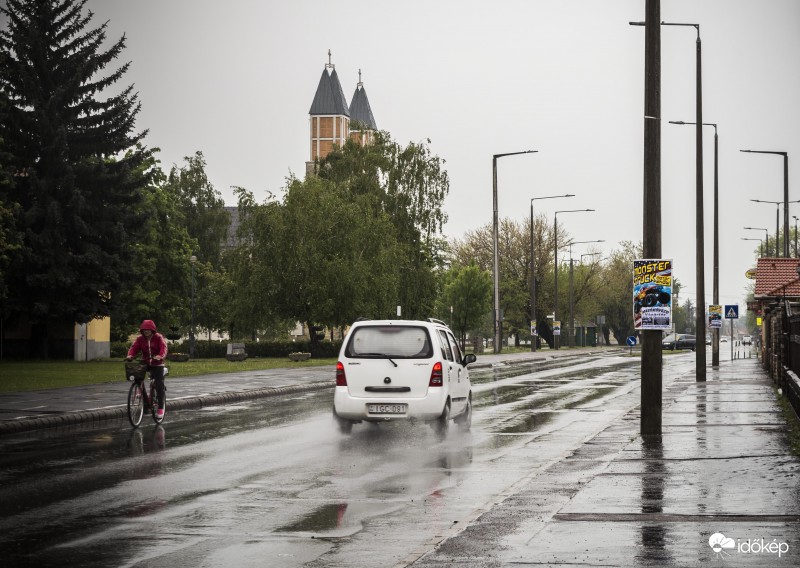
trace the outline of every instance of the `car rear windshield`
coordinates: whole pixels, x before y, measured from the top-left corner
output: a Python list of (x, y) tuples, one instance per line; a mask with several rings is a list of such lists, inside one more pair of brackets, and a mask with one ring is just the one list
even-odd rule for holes
[(425, 327), (413, 326), (376, 325), (357, 327), (351, 334), (344, 354), (349, 358), (397, 358), (426, 359), (432, 357), (433, 350), (428, 331)]

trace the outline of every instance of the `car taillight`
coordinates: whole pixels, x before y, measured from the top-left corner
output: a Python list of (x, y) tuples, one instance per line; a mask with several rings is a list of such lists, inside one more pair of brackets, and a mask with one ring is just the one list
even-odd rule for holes
[(346, 377), (343, 364), (341, 362), (337, 362), (336, 369), (336, 386), (347, 386)]
[(436, 362), (433, 367), (430, 378), (429, 383), (429, 387), (439, 387), (443, 386), (443, 370), (441, 362)]

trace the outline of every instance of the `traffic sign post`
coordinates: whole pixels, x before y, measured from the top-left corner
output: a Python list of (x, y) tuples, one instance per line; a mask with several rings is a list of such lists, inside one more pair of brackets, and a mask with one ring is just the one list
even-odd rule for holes
[(626, 340), (626, 342), (630, 349), (629, 354), (632, 355), (632, 350), (633, 346), (635, 346), (637, 342), (637, 340), (635, 336), (628, 336)]
[(733, 320), (738, 318), (738, 312), (739, 308), (738, 304), (736, 305), (725, 305), (724, 310), (725, 318), (730, 320), (730, 330), (731, 358), (732, 362), (734, 358), (734, 353)]

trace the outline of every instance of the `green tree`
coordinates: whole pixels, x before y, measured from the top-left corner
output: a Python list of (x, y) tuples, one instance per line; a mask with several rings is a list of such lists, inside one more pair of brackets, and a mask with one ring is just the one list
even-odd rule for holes
[(612, 252), (601, 274), (602, 284), (598, 289), (599, 306), (606, 317), (606, 327), (604, 333), (607, 345), (609, 342), (608, 329), (613, 333), (618, 344), (625, 345), (626, 338), (634, 332), (633, 311), (633, 261), (642, 255), (641, 245), (626, 241), (620, 243), (621, 248)]
[[(13, 182), (13, 172), (10, 165), (11, 156), (5, 149), (5, 143), (0, 137), (0, 306), (4, 305), (8, 292), (6, 284), (6, 271), (11, 261), (11, 255), (20, 247), (21, 237), (15, 227), (15, 215), (19, 209), (19, 205), (11, 199), (10, 195)], [(5, 91), (0, 91), (0, 124), (7, 120), (8, 105), (7, 97)], [(0, 52), (0, 60), (4, 57)]]
[(208, 263), (215, 269), (220, 265), (221, 245), (226, 236), (230, 221), (229, 214), (224, 210), (225, 205), (220, 193), (212, 185), (205, 172), (206, 162), (202, 153), (198, 151), (192, 156), (184, 157), (185, 165), (181, 167), (173, 166), (166, 181), (165, 188), (177, 202), (184, 223), (190, 236), (197, 241), (197, 249), (193, 252), (201, 262)]
[(112, 315), (112, 333), (115, 339), (123, 340), (145, 319), (154, 319), (161, 330), (167, 332), (172, 326), (183, 332), (187, 330), (190, 319), (191, 256), (193, 250), (197, 248), (197, 242), (189, 236), (184, 216), (171, 192), (164, 187), (165, 177), (156, 159), (151, 156), (144, 165), (152, 181), (142, 193), (142, 202), (138, 205), (141, 223), (136, 241), (131, 246), (133, 254), (132, 267), (133, 275), (120, 290)]
[[(499, 283), (499, 293), (500, 307), (504, 312), (503, 332), (515, 335), (518, 344), (520, 338), (529, 338), (531, 317), (530, 270), (531, 247), (530, 240), (530, 220), (520, 223), (506, 218), (501, 220), (499, 225), (498, 252), (500, 268)], [(536, 319), (541, 337), (552, 345), (552, 331), (544, 315), (552, 313), (553, 303), (553, 230), (543, 215), (534, 217), (534, 249), (536, 257), (537, 293)], [(465, 234), (464, 238), (453, 240), (452, 247), (453, 265), (466, 266), (473, 262), (481, 269), (492, 273), (494, 269), (493, 252), (493, 227), (488, 224)], [(568, 237), (562, 236), (567, 243)], [(560, 278), (560, 284), (566, 281)], [(490, 305), (489, 318), (492, 309)]]
[(21, 205), (14, 230), (22, 235), (22, 247), (13, 253), (9, 269), (16, 277), (8, 282), (8, 298), (3, 308), (4, 316), (27, 316), (31, 322), (34, 342), (39, 356), (47, 356), (51, 329), (57, 324), (81, 323), (109, 314), (114, 298), (131, 273), (132, 236), (139, 221), (136, 206), (147, 181), (140, 168), (151, 152), (137, 144), (147, 132), (133, 133), (134, 123), (140, 106), (131, 86), (104, 98), (102, 94), (117, 83), (128, 69), (128, 63), (104, 74), (124, 50), (125, 36), (103, 51), (107, 24), (90, 29), (92, 14), (83, 15), (84, 0), (45, 0), (33, 2), (10, 0), (0, 9), (5, 25), (0, 34), (0, 90), (8, 102), (7, 115), (0, 128), (15, 180), (3, 201)]
[(438, 301), (439, 306), (438, 313), (446, 320), (450, 319), (451, 327), (459, 335), (462, 351), (465, 346), (467, 336), (482, 326), (487, 312), (491, 310), (492, 294), (492, 282), (491, 273), (480, 269), (474, 263), (464, 267), (455, 266), (450, 269), (445, 276), (445, 284)]
[(449, 189), (449, 179), (442, 159), (432, 154), (429, 148), (430, 140), (403, 146), (393, 141), (387, 132), (378, 132), (372, 144), (362, 145), (351, 141), (330, 153), (318, 168), (320, 177), (331, 181), (352, 195), (362, 197), (366, 208), (388, 215), (397, 244), (395, 260), (399, 275), (395, 303), (402, 306), (404, 318), (427, 318), (435, 309), (436, 287), (436, 275), (444, 263), (443, 254), (444, 242), (441, 238), (441, 230), (447, 218), (442, 206)]
[[(397, 245), (389, 218), (385, 213), (372, 209), (368, 198), (362, 199), (351, 194), (342, 186), (316, 176), (309, 176), (306, 180), (290, 179), (285, 197), (281, 203), (271, 200), (262, 205), (254, 205), (249, 194), (240, 195), (240, 206), (245, 212), (243, 223), (245, 250), (239, 253), (238, 263), (247, 262), (248, 270), (258, 281), (260, 302), (270, 306), (269, 310), (260, 309), (265, 320), (274, 315), (280, 320), (295, 320), (310, 325), (322, 324), (331, 329), (349, 324), (358, 317), (390, 317), (396, 301), (400, 266), (396, 263)], [(250, 280), (247, 287), (252, 290), (253, 284)]]

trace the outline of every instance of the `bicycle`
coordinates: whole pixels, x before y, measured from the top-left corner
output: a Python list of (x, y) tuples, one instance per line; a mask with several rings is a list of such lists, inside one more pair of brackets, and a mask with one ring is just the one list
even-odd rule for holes
[[(127, 410), (129, 421), (134, 428), (138, 427), (142, 420), (145, 409), (150, 408), (155, 424), (162, 424), (165, 414), (160, 417), (158, 415), (158, 402), (155, 380), (147, 369), (146, 365), (142, 363), (128, 362), (125, 366), (126, 379), (132, 382), (128, 395)], [(145, 378), (149, 378), (149, 388), (145, 388), (144, 382)], [(166, 411), (166, 387), (165, 385), (164, 405)], [(164, 367), (164, 378), (168, 373), (168, 368)]]

